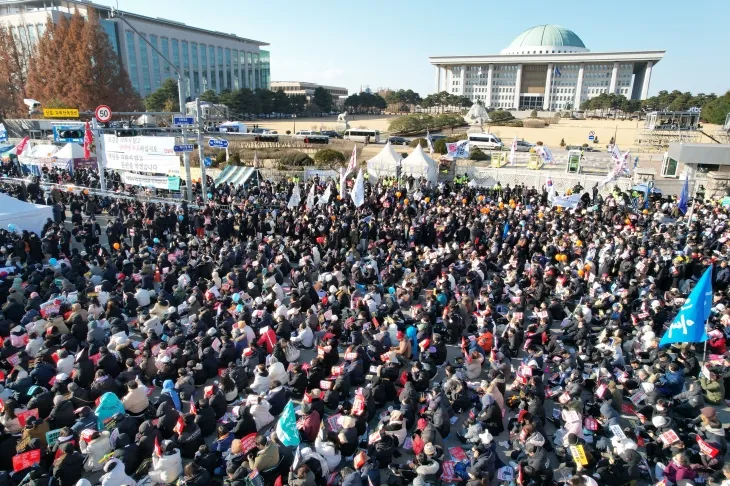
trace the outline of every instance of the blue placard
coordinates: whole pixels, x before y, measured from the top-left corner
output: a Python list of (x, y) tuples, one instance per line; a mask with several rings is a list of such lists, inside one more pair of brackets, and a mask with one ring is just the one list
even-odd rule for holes
[[(54, 142), (59, 143), (76, 143), (83, 144), (84, 140), (84, 126), (80, 124), (74, 125), (54, 125), (53, 127)], [(77, 131), (80, 133), (80, 137), (73, 137), (65, 136), (67, 131)]]
[(194, 144), (183, 144), (181, 145), (174, 145), (174, 151), (177, 152), (193, 152), (194, 148)]
[(209, 147), (214, 148), (227, 148), (229, 144), (228, 140), (222, 139), (211, 139), (208, 141)]
[(207, 157), (205, 158), (204, 159), (204, 163), (205, 167), (210, 167), (212, 165), (212, 161), (211, 158)]
[(173, 119), (173, 125), (180, 126), (190, 126), (194, 125), (195, 120), (194, 117), (174, 116)]

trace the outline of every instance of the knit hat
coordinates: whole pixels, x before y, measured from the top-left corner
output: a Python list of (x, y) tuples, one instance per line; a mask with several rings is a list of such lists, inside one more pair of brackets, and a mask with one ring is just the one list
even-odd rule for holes
[(667, 419), (663, 416), (659, 415), (655, 415), (651, 420), (654, 427), (659, 428), (665, 426), (667, 423)]
[(426, 444), (425, 445), (423, 451), (426, 455), (431, 456), (435, 454), (436, 452), (435, 446), (431, 443), (430, 442)]
[(712, 419), (716, 418), (716, 409), (713, 407), (707, 406), (709, 407), (703, 407), (700, 411), (702, 415), (708, 419)]

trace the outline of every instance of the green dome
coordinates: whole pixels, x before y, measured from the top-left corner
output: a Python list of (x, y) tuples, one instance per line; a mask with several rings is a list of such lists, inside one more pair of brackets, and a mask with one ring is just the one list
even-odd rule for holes
[(556, 25), (546, 24), (533, 27), (526, 30), (517, 36), (505, 50), (513, 52), (522, 51), (528, 48), (538, 48), (542, 47), (557, 48), (567, 48), (568, 51), (584, 51), (586, 48), (582, 40), (571, 30)]

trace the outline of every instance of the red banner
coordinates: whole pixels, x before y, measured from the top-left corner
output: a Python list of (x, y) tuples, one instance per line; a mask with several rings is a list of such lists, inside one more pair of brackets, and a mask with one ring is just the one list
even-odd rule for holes
[(242, 450), (244, 455), (247, 454), (256, 447), (256, 441), (257, 433), (251, 433), (246, 436), (241, 440), (241, 444)]
[(14, 472), (22, 471), (35, 465), (40, 463), (40, 450), (36, 449), (14, 456), (12, 459), (13, 468)]
[(719, 453), (719, 450), (706, 442), (698, 435), (696, 438), (701, 452), (706, 455), (713, 458)]
[(16, 414), (17, 417), (21, 426), (25, 426), (28, 418), (31, 417), (39, 418), (39, 416), (38, 409), (31, 409), (33, 410), (29, 410), (22, 412)]

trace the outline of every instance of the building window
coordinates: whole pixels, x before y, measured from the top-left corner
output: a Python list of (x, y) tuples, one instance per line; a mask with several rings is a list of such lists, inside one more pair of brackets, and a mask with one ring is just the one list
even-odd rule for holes
[(226, 68), (225, 66), (227, 83), (226, 86), (228, 89), (232, 89), (233, 85), (232, 80), (232, 71), (231, 52), (231, 48), (226, 48), (225, 51)]
[(211, 80), (210, 87), (207, 89), (218, 90), (215, 57), (215, 46), (209, 46), (209, 58), (210, 62)]
[(233, 89), (240, 89), (239, 70), (239, 51), (234, 49), (232, 52), (233, 68)]
[[(161, 51), (163, 55), (169, 59), (169, 40), (165, 37), (161, 37)], [(163, 78), (166, 79), (170, 78), (171, 74), (170, 67), (167, 62), (163, 62)]]
[(202, 90), (203, 92), (207, 90), (208, 78), (208, 72), (207, 51), (205, 43), (200, 45), (201, 66), (201, 70), (202, 76), (201, 75)]
[(241, 84), (241, 88), (245, 88), (249, 87), (248, 85), (248, 81), (246, 67), (246, 52), (241, 50), (240, 55), (240, 63), (241, 77), (242, 81)]
[(149, 67), (147, 48), (147, 44), (142, 39), (139, 44), (140, 54), (140, 59), (141, 67), (143, 78), (142, 91), (141, 95), (146, 96), (150, 94), (152, 90), (151, 87)]
[(196, 95), (200, 93), (199, 69), (198, 54), (198, 47), (197, 43), (191, 43), (192, 67), (193, 85), (193, 89)]
[(179, 45), (179, 41), (176, 39), (172, 39), (172, 61), (173, 63), (177, 68), (179, 70), (181, 69), (180, 60)]
[(130, 31), (126, 31), (126, 38), (129, 72), (130, 77), (133, 88), (138, 92), (140, 92), (139, 86), (138, 73), (135, 44), (134, 41), (134, 32)]
[(186, 92), (186, 98), (190, 96), (191, 84), (189, 66), (189, 46), (188, 41), (182, 41), (182, 59), (183, 69), (184, 75), (187, 81)]
[(160, 62), (159, 54), (155, 51), (158, 47), (158, 37), (155, 35), (150, 35), (150, 43), (156, 48), (151, 50), (152, 64), (152, 70), (153, 86), (155, 90), (161, 88)]
[(224, 89), (224, 80), (225, 82), (224, 74), (223, 47), (217, 47), (217, 60), (218, 76), (218, 80), (219, 92)]
[(253, 90), (256, 86), (254, 85), (253, 78), (252, 52), (247, 52), (247, 56), (248, 76), (248, 88)]

